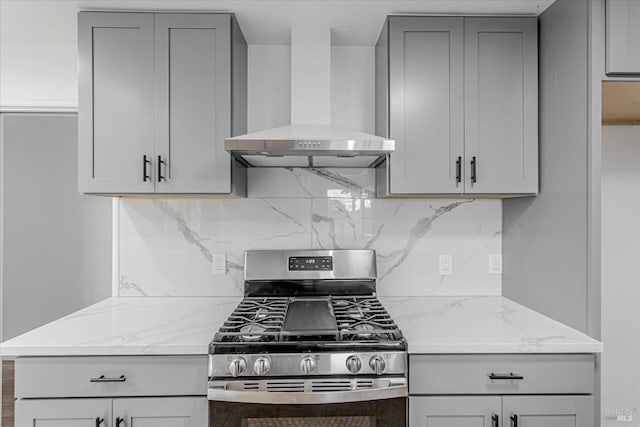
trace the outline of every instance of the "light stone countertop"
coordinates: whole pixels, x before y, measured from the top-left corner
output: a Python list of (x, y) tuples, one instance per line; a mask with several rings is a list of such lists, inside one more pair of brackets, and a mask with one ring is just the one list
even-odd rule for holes
[(207, 354), (209, 344), (215, 333), (242, 298), (232, 297), (112, 297), (42, 326), (5, 342), (0, 346), (0, 356), (38, 356), (42, 355), (61, 356), (103, 355), (180, 355)]
[(490, 296), (482, 297), (380, 297), (382, 303), (401, 329), (408, 343), (409, 354), (460, 353), (600, 353), (603, 349), (602, 343), (576, 330), (506, 298), (498, 296)]
[[(5, 357), (34, 356), (123, 355), (180, 355), (207, 354), (209, 341), (241, 299), (234, 297), (112, 297), (7, 341), (0, 346), (0, 354)], [(380, 297), (382, 302), (403, 332), (408, 342), (409, 354), (444, 353), (597, 353), (603, 351), (601, 343), (569, 327), (502, 297)]]

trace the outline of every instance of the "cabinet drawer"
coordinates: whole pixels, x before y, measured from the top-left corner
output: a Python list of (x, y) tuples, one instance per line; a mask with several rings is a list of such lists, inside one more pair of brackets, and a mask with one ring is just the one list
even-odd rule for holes
[(592, 394), (594, 387), (594, 359), (592, 355), (573, 354), (569, 355), (507, 355), (411, 355), (409, 361), (409, 393), (429, 395), (462, 394)]
[(207, 356), (152, 356), (126, 357), (114, 356), (112, 357), (76, 357), (18, 358), (15, 363), (15, 394), (17, 398), (68, 397), (152, 396), (206, 395), (207, 379)]

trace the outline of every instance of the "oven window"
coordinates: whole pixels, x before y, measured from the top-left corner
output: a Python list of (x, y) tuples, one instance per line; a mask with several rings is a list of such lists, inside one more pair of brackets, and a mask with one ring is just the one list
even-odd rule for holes
[(254, 418), (243, 420), (243, 427), (375, 427), (375, 417), (359, 416), (343, 416), (341, 417), (300, 417), (278, 418)]

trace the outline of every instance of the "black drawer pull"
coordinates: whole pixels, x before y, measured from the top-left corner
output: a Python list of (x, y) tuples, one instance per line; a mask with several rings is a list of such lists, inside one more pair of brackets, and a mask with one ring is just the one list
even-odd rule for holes
[(513, 414), (510, 418), (512, 427), (518, 427), (518, 416), (517, 414)]
[(96, 417), (95, 420), (95, 427), (99, 427), (104, 421), (104, 419), (99, 417)]
[(489, 374), (489, 379), (494, 380), (524, 380), (524, 377), (521, 375), (513, 373), (505, 374), (497, 374), (493, 372)]
[(497, 414), (493, 414), (492, 417), (492, 419), (493, 427), (499, 427), (499, 416)]
[(125, 422), (124, 418), (118, 417), (117, 416), (116, 421), (115, 427), (121, 427), (119, 426)]
[(99, 376), (101, 377), (95, 378), (91, 378), (90, 381), (92, 383), (96, 383), (117, 382), (124, 382), (127, 380), (126, 379), (125, 375), (121, 375), (120, 377), (113, 378), (115, 377), (110, 378), (103, 375)]

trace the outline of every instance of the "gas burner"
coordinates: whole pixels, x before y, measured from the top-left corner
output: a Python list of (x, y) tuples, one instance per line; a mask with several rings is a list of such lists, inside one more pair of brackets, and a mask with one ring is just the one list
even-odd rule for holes
[(266, 331), (266, 327), (259, 324), (252, 323), (242, 326), (239, 331), (242, 333), (241, 338), (246, 341), (257, 341), (262, 338), (262, 334)]

